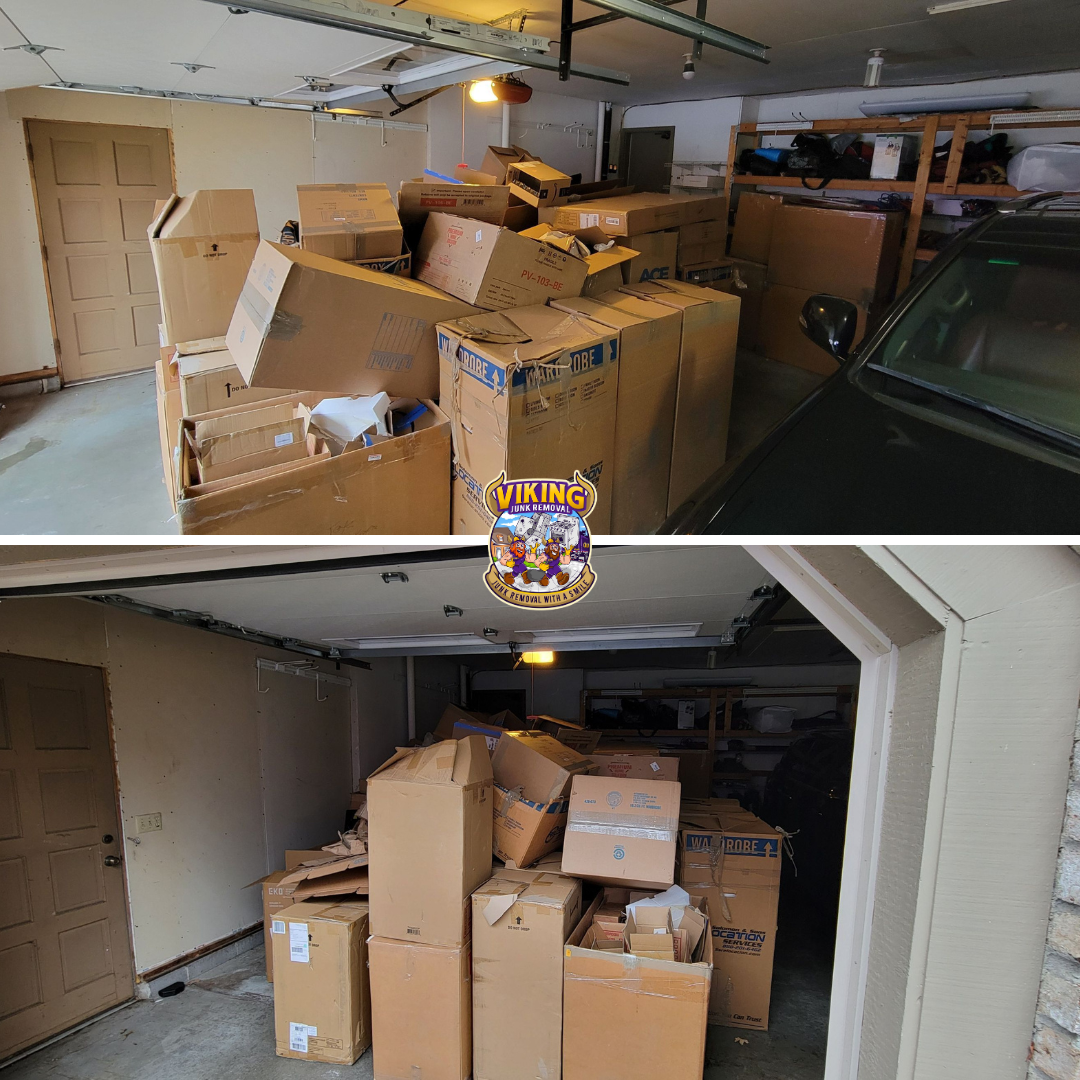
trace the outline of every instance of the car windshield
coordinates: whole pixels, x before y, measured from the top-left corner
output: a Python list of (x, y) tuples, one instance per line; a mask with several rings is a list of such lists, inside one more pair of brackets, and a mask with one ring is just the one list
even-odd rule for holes
[(875, 350), (866, 357), (867, 362), (906, 375), (1074, 437), (1080, 436), (1080, 216), (1075, 212), (1003, 214), (975, 240), (967, 245), (912, 305)]

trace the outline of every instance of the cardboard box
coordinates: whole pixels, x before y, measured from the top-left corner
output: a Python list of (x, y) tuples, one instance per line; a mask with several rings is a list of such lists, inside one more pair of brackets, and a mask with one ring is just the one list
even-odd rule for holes
[(679, 370), (682, 319), (678, 310), (616, 294), (551, 303), (560, 310), (576, 312), (620, 332), (619, 372), (611, 492), (611, 533), (638, 535), (654, 531), (666, 518)]
[(596, 750), (589, 758), (598, 768), (598, 775), (634, 780), (651, 779), (677, 782), (679, 761), (678, 757), (661, 755), (656, 748), (645, 748), (639, 751), (620, 750), (612, 751)]
[(534, 161), (539, 160), (524, 149), (514, 144), (509, 147), (488, 146), (481, 167), (481, 171), (494, 177), (496, 183), (501, 185), (506, 184), (506, 170), (509, 165), (524, 161)]
[(722, 217), (724, 213), (725, 201), (722, 196), (689, 194), (679, 195), (652, 193), (639, 193), (567, 205), (559, 208), (554, 217), (555, 227), (570, 230), (578, 228), (600, 227), (607, 235), (636, 237), (643, 233), (649, 233)]
[(682, 312), (682, 335), (667, 509), (671, 513), (724, 463), (726, 455), (739, 316), (739, 298), (687, 283), (654, 281), (624, 286), (624, 292)]
[(517, 868), (528, 868), (559, 847), (563, 840), (569, 807), (569, 798), (561, 798), (545, 803), (528, 800), (515, 791), (510, 791), (496, 783), (494, 787), (493, 854), (509, 866)]
[[(271, 534), (390, 533), (445, 534), (449, 528), (450, 420), (428, 399), (427, 412), (417, 419), (412, 432), (334, 457), (325, 452), (272, 469), (207, 484), (196, 483), (197, 473), (186, 441), (175, 468), (178, 520), (183, 534)], [(311, 408), (328, 395), (311, 393), (271, 401), (299, 402)], [(269, 402), (253, 402), (230, 410), (262, 408)], [(217, 412), (185, 419), (184, 424), (221, 414)]]
[(618, 371), (618, 338), (611, 331), (549, 307), (536, 306), (476, 316), (438, 326), (442, 403), (453, 419), (455, 470), (451, 500), (452, 532), (488, 535), (494, 520), (483, 503), (483, 489), (504, 470), (508, 479), (527, 477), (572, 477), (577, 469), (597, 488), (597, 505), (588, 518), (590, 533), (608, 533)]
[(177, 343), (175, 363), (184, 416), (189, 416), (228, 408), (233, 405), (279, 397), (294, 393), (289, 389), (247, 387), (242, 377), (225, 345), (224, 336), (187, 342)]
[(419, 178), (401, 183), (398, 194), (398, 210), (401, 222), (407, 228), (415, 229), (423, 225), (429, 212), (436, 211), (515, 229), (525, 228), (536, 223), (536, 209), (515, 197), (506, 185), (438, 183)]
[(226, 409), (185, 426), (194, 444), (200, 482), (204, 483), (308, 456), (306, 443), (309, 411), (305, 404), (270, 400), (264, 407), (235, 411)]
[(689, 963), (630, 955), (616, 949), (600, 949), (590, 932), (593, 914), (604, 898), (598, 896), (571, 936), (564, 950), (563, 1080), (700, 1080), (703, 1072), (714, 942), (710, 934), (703, 935), (699, 960)]
[(679, 882), (693, 896), (705, 899), (709, 912), (714, 954), (713, 988), (709, 1008), (710, 1020), (728, 1026), (766, 1030), (768, 1025), (782, 855), (781, 838), (769, 825), (739, 807), (721, 808), (721, 800), (711, 800), (708, 810), (684, 810), (680, 824), (679, 857)]
[(253, 191), (245, 189), (228, 190), (197, 190), (186, 196), (171, 195), (147, 230), (159, 288), (165, 344), (220, 336), (225, 334), (260, 240)]
[(510, 732), (500, 739), (492, 756), (492, 771), (495, 783), (510, 791), (519, 791), (525, 799), (546, 803), (567, 795), (574, 776), (590, 772), (590, 760), (550, 735), (531, 731)]
[(678, 256), (677, 265), (680, 270), (686, 267), (707, 262), (715, 262), (725, 259), (726, 239), (721, 238), (715, 240), (698, 243), (687, 243), (680, 239), (678, 247)]
[(167, 389), (169, 365), (160, 358), (155, 364), (156, 399), (158, 420), (159, 442), (165, 483), (174, 511), (177, 505), (176, 488), (176, 477), (180, 424), (182, 416), (182, 402), (179, 388)]
[(484, 740), (478, 735), (441, 742), (426, 748), (402, 748), (368, 778), (369, 892), (372, 931), (381, 937), (456, 948), (469, 941), (468, 908), (470, 894), (490, 875), (492, 844), (492, 765)]
[(563, 947), (581, 917), (581, 882), (552, 874), (530, 875), (501, 870), (473, 894), (473, 1080), (559, 1080), (561, 1073), (563, 1009)]
[(678, 270), (678, 279), (690, 283), (709, 287), (713, 287), (732, 276), (732, 261), (726, 258), (722, 258), (701, 262), (685, 264)]
[(741, 302), (739, 320), (738, 347), (754, 350), (758, 348), (760, 329), (761, 311), (766, 285), (767, 265), (736, 259), (731, 259), (731, 275), (717, 283), (714, 287), (739, 298)]
[(675, 279), (679, 247), (678, 232), (674, 230), (635, 235), (633, 243), (639, 254), (630, 261), (624, 272), (624, 283), (634, 283), (657, 279), (662, 280)]
[(673, 883), (681, 785), (676, 782), (641, 780), (621, 780), (610, 777), (578, 775), (573, 781), (562, 863), (563, 873), (616, 885), (663, 889)]
[(293, 905), (292, 894), (295, 888), (295, 883), (282, 884), (281, 879), (288, 871), (282, 870), (268, 875), (261, 880), (262, 892), (266, 975), (268, 982), (273, 983), (273, 948), (272, 921), (279, 912)]
[(441, 213), (430, 213), (417, 250), (416, 278), (479, 308), (498, 310), (541, 304), (551, 297), (576, 296), (580, 294), (588, 272), (587, 262), (572, 254), (505, 228)]
[(829, 293), (848, 298), (868, 309), (885, 302), (893, 287), (898, 266), (904, 219), (902, 211), (887, 211), (852, 202), (835, 205), (839, 200), (807, 200), (783, 203), (776, 211), (768, 259), (768, 283), (811, 292)]
[[(706, 244), (715, 244), (726, 245), (728, 230), (726, 215), (715, 219), (697, 222), (680, 226), (678, 232), (680, 249)], [(721, 255), (726, 254), (721, 250)]]
[(307, 251), (265, 242), (260, 243), (226, 335), (226, 344), (248, 386), (292, 386), (305, 390), (370, 395), (384, 391), (396, 397), (435, 398), (438, 393), (438, 368), (435, 324), (442, 320), (458, 318), (477, 309), (418, 281), (370, 271)]
[(388, 273), (404, 277), (412, 277), (412, 253), (407, 244), (402, 244), (403, 249), (398, 255), (366, 259), (350, 260), (350, 265), (355, 265), (376, 272)]
[(894, 134), (876, 135), (869, 179), (914, 179), (913, 167), (918, 157), (917, 138), (911, 135)]
[(735, 223), (729, 253), (734, 258), (762, 264), (768, 264), (775, 214), (783, 202), (783, 196), (747, 191), (740, 194), (736, 209)]
[[(763, 291), (758, 334), (758, 351), (767, 357), (825, 375), (830, 375), (839, 369), (839, 362), (804, 334), (800, 322), (802, 307), (814, 292), (768, 283)], [(858, 315), (854, 345), (861, 341), (865, 333), (868, 314), (865, 307), (856, 304)]]
[(555, 205), (566, 196), (566, 190), (570, 185), (571, 177), (539, 160), (508, 163), (506, 169), (506, 181), (512, 194), (534, 207)]
[[(584, 259), (587, 275), (580, 294), (591, 296), (620, 287), (624, 280), (624, 266), (639, 254), (636, 250), (615, 244), (600, 230), (580, 230), (575, 233), (561, 233), (544, 224), (539, 224), (529, 229), (523, 230), (520, 235), (552, 244), (569, 251), (572, 243), (571, 237), (580, 240), (591, 251)], [(601, 245), (605, 250), (592, 250)]]
[(341, 260), (362, 260), (398, 257), (402, 250), (403, 231), (389, 189), (384, 183), (367, 184), (322, 184), (297, 186), (301, 247), (314, 253)]
[(368, 943), (372, 996), (373, 1080), (468, 1080), (472, 1071), (472, 1021), (471, 950), (469, 945), (449, 948), (373, 936)]
[(275, 976), (274, 1001), (276, 1054), (283, 1057), (351, 1066), (371, 1043), (371, 1002), (367, 966), (368, 904), (356, 900), (342, 903), (308, 902), (293, 905), (279, 912), (272, 925)]

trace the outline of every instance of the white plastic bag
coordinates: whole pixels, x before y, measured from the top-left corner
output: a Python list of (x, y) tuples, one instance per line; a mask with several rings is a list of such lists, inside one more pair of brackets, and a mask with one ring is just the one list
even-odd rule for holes
[(1010, 160), (1007, 169), (1008, 183), (1019, 191), (1032, 192), (1061, 191), (1070, 192), (1080, 191), (1080, 144), (1068, 143), (1034, 145), (1023, 149)]
[(746, 710), (751, 726), (760, 733), (785, 733), (791, 731), (795, 710), (791, 708), (782, 706), (763, 706)]

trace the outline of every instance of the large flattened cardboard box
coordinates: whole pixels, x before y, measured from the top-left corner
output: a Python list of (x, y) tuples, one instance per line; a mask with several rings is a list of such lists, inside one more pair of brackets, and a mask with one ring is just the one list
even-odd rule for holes
[(525, 874), (501, 870), (473, 894), (473, 1080), (559, 1080), (561, 1073), (563, 1011), (563, 946), (581, 918), (581, 883), (574, 879), (552, 874)]
[(738, 347), (756, 351), (760, 340), (761, 315), (768, 269), (766, 265), (739, 259), (728, 259), (731, 269), (731, 275), (716, 284), (715, 288), (739, 297), (741, 303), (739, 320)]
[(224, 336), (176, 344), (176, 361), (183, 415), (188, 416), (224, 409), (234, 405), (289, 395), (294, 391), (286, 388), (253, 388), (246, 385), (225, 345)]
[(632, 955), (619, 951), (586, 947), (593, 913), (604, 896), (596, 899), (577, 926), (564, 949), (563, 1080), (700, 1080), (703, 1073), (714, 943), (710, 935), (705, 935), (699, 961), (691, 963)]
[(678, 232), (673, 230), (636, 235), (633, 239), (634, 247), (640, 252), (627, 265), (624, 272), (624, 282), (631, 283), (657, 279), (661, 280), (674, 279), (676, 275), (679, 246)]
[(171, 195), (148, 228), (148, 234), (160, 293), (165, 345), (225, 335), (253, 257), (260, 241), (253, 191), (245, 189), (226, 190), (197, 190), (186, 196)]
[(591, 533), (609, 533), (618, 368), (618, 336), (609, 329), (543, 305), (486, 314), (439, 325), (442, 407), (451, 415), (456, 469), (451, 498), (451, 531), (456, 534), (489, 534), (494, 519), (483, 503), (485, 487), (505, 471), (507, 479), (534, 477), (572, 478), (577, 470), (597, 488), (597, 502), (587, 521)]
[(714, 953), (713, 984), (709, 1010), (712, 1022), (730, 1026), (764, 1030), (768, 1028), (782, 853), (779, 833), (758, 818), (738, 807), (726, 808), (714, 805), (706, 809), (684, 809), (680, 826), (678, 882), (693, 896), (702, 896), (708, 904)]
[(372, 997), (373, 1080), (468, 1080), (472, 1071), (472, 1028), (471, 947), (467, 944), (456, 947), (442, 947), (375, 936), (368, 943)]
[(490, 875), (492, 846), (492, 776), (490, 755), (481, 735), (446, 741), (424, 748), (403, 748), (368, 778), (369, 892), (372, 931), (376, 936), (415, 943), (458, 948), (469, 941), (469, 896)]
[(754, 192), (742, 192), (739, 197), (736, 209), (734, 229), (729, 254), (734, 258), (762, 264), (768, 264), (775, 216), (783, 201), (783, 196)]
[(274, 987), (275, 1039), (277, 1056), (351, 1066), (371, 1043), (371, 1003), (367, 963), (368, 905), (360, 901), (335, 902), (307, 901), (280, 911), (272, 923), (275, 980)]
[(573, 779), (568, 820), (563, 850), (562, 871), (567, 874), (614, 885), (663, 889), (673, 884), (681, 788), (678, 782), (621, 779), (605, 776), (578, 775)]
[(354, 395), (373, 395), (383, 391), (395, 397), (434, 398), (438, 397), (438, 359), (435, 324), (474, 312), (476, 308), (418, 281), (363, 269), (307, 251), (263, 241), (259, 244), (226, 335), (226, 345), (248, 386), (281, 386)]
[[(433, 401), (425, 400), (426, 411), (414, 423), (413, 430), (369, 447), (333, 456), (326, 452), (280, 466), (206, 484), (192, 483), (189, 449), (186, 442), (175, 466), (178, 520), (183, 534), (386, 533), (446, 534), (449, 524), (450, 421)], [(241, 410), (260, 409), (282, 402), (313, 407), (332, 394), (309, 393), (251, 403), (184, 419), (183, 425)]]
[(637, 535), (654, 531), (666, 518), (679, 371), (682, 318), (677, 310), (615, 293), (552, 303), (553, 307), (582, 314), (591, 320), (620, 332), (619, 372), (611, 494), (611, 533)]
[[(767, 283), (762, 294), (758, 330), (757, 351), (769, 358), (824, 375), (831, 375), (839, 369), (839, 362), (829, 353), (811, 341), (802, 330), (800, 320), (803, 307), (815, 292), (777, 284)], [(868, 317), (866, 306), (856, 303), (857, 327), (853, 344), (858, 344), (865, 335)]]
[(572, 254), (498, 226), (441, 213), (430, 213), (426, 222), (416, 255), (415, 276), (428, 284), (479, 308), (498, 310), (541, 304), (553, 297), (573, 297), (581, 293), (588, 271), (586, 262)]
[(668, 499), (668, 514), (672, 512), (725, 462), (726, 456), (739, 318), (739, 298), (683, 282), (648, 282), (624, 286), (624, 292), (682, 312), (682, 335)]
[(365, 260), (401, 256), (403, 232), (389, 189), (384, 183), (369, 184), (325, 184), (303, 185), (297, 187), (301, 248), (318, 254), (341, 260)]
[(722, 196), (702, 195), (676, 195), (653, 193), (638, 193), (561, 206), (556, 210), (553, 221), (556, 228), (571, 230), (582, 228), (598, 227), (609, 235), (635, 237), (642, 233), (650, 233), (723, 217), (725, 200)]

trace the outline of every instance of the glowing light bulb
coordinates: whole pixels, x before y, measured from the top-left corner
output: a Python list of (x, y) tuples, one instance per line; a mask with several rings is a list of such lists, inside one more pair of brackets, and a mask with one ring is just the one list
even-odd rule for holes
[(472, 100), (477, 103), (491, 103), (498, 100), (493, 90), (492, 84), (492, 80), (480, 80), (472, 83), (469, 89), (469, 95)]

